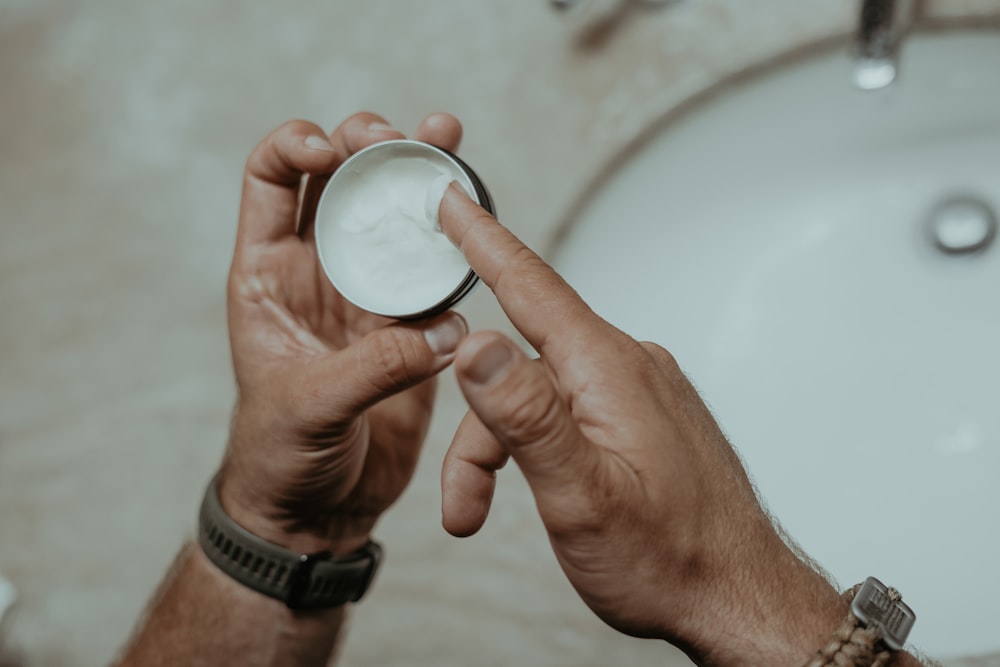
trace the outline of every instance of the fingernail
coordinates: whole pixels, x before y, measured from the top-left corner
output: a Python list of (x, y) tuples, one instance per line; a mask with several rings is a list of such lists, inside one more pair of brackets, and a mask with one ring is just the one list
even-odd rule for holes
[(398, 132), (395, 128), (388, 124), (381, 122), (372, 122), (368, 127), (369, 132), (379, 132), (383, 131)]
[(455, 351), (468, 332), (464, 319), (457, 315), (453, 314), (437, 323), (431, 328), (424, 330), (424, 336), (430, 349), (437, 355), (442, 356), (450, 354)]
[(334, 152), (335, 150), (327, 137), (319, 135), (309, 135), (304, 139), (304, 144), (307, 148), (330, 152)]
[(500, 376), (513, 359), (512, 351), (503, 341), (495, 341), (477, 352), (466, 370), (467, 377), (474, 383), (484, 385), (488, 384)]
[(456, 180), (452, 180), (446, 189), (442, 198), (442, 202), (446, 199), (460, 199), (471, 202), (475, 204), (475, 200), (471, 197), (468, 191)]
[(449, 188), (451, 183), (457, 183), (450, 176), (442, 174), (435, 179), (428, 188), (425, 200), (425, 214), (427, 218), (432, 224), (435, 230), (440, 232), (441, 228), (439, 212), (443, 199)]

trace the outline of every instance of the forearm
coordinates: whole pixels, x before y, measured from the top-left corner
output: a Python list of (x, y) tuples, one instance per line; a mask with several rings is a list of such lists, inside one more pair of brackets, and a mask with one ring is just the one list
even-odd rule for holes
[(274, 665), (293, 665), (297, 667), (325, 666), (329, 664), (346, 617), (346, 607), (316, 612), (293, 612), (280, 602), (257, 593), (231, 579), (212, 564), (197, 546), (189, 545), (182, 552), (117, 665), (121, 667), (153, 667), (170, 665), (266, 667)]

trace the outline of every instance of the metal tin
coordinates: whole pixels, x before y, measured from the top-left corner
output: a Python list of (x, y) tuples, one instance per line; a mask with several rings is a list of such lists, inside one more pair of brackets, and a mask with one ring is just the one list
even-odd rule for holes
[(328, 279), (343, 297), (358, 307), (382, 316), (402, 320), (410, 320), (430, 317), (455, 307), (474, 287), (480, 280), (471, 268), (449, 293), (443, 294), (439, 300), (415, 312), (380, 312), (385, 309), (373, 309), (365, 299), (338, 283), (336, 266), (328, 264), (331, 260), (324, 256), (323, 248), (325, 244), (320, 242), (325, 226), (336, 223), (330, 221), (330, 216), (324, 216), (324, 204), (337, 193), (338, 188), (345, 187), (341, 182), (344, 174), (361, 173), (369, 169), (377, 169), (391, 160), (402, 158), (423, 158), (448, 169), (476, 202), (486, 210), (495, 215), (495, 208), (488, 190), (473, 169), (452, 153), (427, 143), (410, 140), (391, 140), (371, 145), (350, 156), (333, 174), (324, 188), (318, 204), (315, 218), (318, 256)]

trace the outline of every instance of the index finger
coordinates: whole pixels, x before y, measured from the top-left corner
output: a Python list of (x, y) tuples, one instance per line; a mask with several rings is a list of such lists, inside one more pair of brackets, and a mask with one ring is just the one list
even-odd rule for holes
[(580, 344), (592, 343), (595, 335), (617, 330), (593, 312), (578, 294), (558, 273), (485, 210), (469, 198), (462, 188), (453, 182), (443, 198), (439, 213), (442, 229), (453, 243), (460, 249), (472, 269), (494, 293), (501, 306), (516, 328), (537, 351), (551, 357), (555, 341), (570, 352)]
[(349, 117), (329, 136), (316, 124), (301, 120), (289, 121), (272, 132), (253, 150), (246, 163), (238, 240), (239, 246), (280, 241), (295, 234), (298, 226), (299, 194), (303, 175), (328, 176), (348, 156), (366, 146), (387, 139), (402, 138), (402, 134), (390, 127), (383, 118), (372, 113), (362, 112)]
[(276, 241), (294, 232), (300, 182), (304, 173), (330, 173), (344, 156), (331, 144), (324, 131), (314, 123), (298, 120), (287, 122), (269, 134), (251, 153), (245, 167), (238, 236), (238, 245)]

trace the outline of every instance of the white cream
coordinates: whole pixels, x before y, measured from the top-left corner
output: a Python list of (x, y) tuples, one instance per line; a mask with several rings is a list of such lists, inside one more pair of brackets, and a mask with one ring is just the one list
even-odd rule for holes
[(474, 197), (474, 190), (468, 176), (446, 155), (424, 144), (400, 141), (381, 144), (359, 153), (341, 167), (328, 184), (317, 210), (316, 223), (317, 249), (328, 277), (343, 296), (363, 309), (393, 317), (404, 317), (424, 312), (437, 306), (470, 278), (470, 269), (464, 258), (441, 231), (438, 220), (438, 207), (449, 184), (456, 180)]

